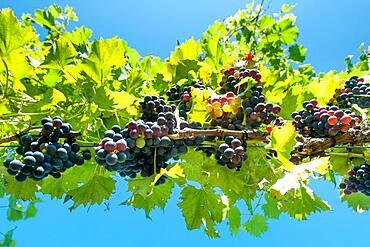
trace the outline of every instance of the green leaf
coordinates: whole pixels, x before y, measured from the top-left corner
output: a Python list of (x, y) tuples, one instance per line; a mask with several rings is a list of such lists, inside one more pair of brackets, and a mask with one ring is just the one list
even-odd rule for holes
[(191, 230), (200, 228), (203, 224), (205, 227), (205, 232), (211, 237), (218, 237), (218, 234), (215, 228), (216, 224), (222, 221), (222, 213), (225, 207), (221, 200), (221, 197), (217, 195), (213, 189), (208, 188), (204, 188), (198, 189), (193, 186), (189, 185), (183, 189), (181, 193), (181, 201), (178, 205), (181, 209), (186, 223), (187, 229)]
[(280, 209), (279, 211), (278, 201), (267, 194), (266, 193), (265, 200), (266, 198), (266, 203), (261, 206), (265, 216), (269, 218), (278, 219), (281, 213)]
[(36, 36), (31, 26), (21, 27), (21, 24), (14, 15), (14, 12), (10, 9), (7, 8), (0, 11), (0, 57), (4, 58), (4, 57), (8, 56), (11, 52), (27, 44), (31, 41), (36, 38)]
[(261, 17), (258, 21), (259, 28), (263, 30), (264, 29), (266, 29), (272, 27), (275, 22), (275, 19), (274, 21), (273, 17), (266, 15), (265, 15)]
[(122, 81), (122, 87), (126, 92), (131, 94), (138, 95), (142, 92), (142, 89), (144, 85), (146, 80), (148, 80), (148, 76), (146, 75), (144, 71), (140, 70), (131, 70), (126, 79)]
[(25, 212), (25, 216), (24, 214), (25, 219), (31, 218), (35, 217), (37, 213), (37, 209), (35, 205), (35, 202), (33, 201), (31, 201), (28, 206)]
[(91, 52), (90, 56), (86, 59), (84, 64), (83, 69), (87, 75), (97, 83), (102, 84), (107, 80), (112, 71), (112, 68), (117, 68), (117, 67), (125, 65), (126, 61), (124, 56), (125, 50), (122, 41), (116, 38), (112, 38), (106, 40), (102, 39), (94, 41), (91, 47)]
[(284, 195), (283, 200), (280, 201), (281, 205), (280, 210), (286, 212), (291, 216), (299, 220), (303, 220), (307, 219), (307, 216), (313, 213), (324, 211), (332, 209), (331, 208), (328, 203), (321, 199), (308, 187), (301, 184), (301, 187), (297, 189), (291, 189)]
[(341, 87), (343, 82), (340, 79), (336, 71), (330, 71), (322, 77), (315, 80), (311, 82), (308, 86), (308, 90), (310, 90), (317, 98), (319, 105), (324, 105), (328, 103), (335, 93), (335, 89), (339, 88)]
[(231, 170), (225, 166), (222, 166), (216, 162), (213, 157), (211, 158), (207, 157), (208, 161), (203, 166), (205, 171), (208, 175), (208, 180), (210, 185), (221, 188), (224, 193), (230, 192), (230, 190), (238, 194), (243, 190), (246, 183), (243, 179), (241, 175), (242, 175), (240, 171)]
[(281, 8), (281, 11), (285, 13), (288, 12), (289, 12), (294, 8), (296, 7), (295, 3), (294, 5), (287, 4), (283, 4)]
[(145, 198), (152, 192), (153, 188), (151, 185), (154, 180), (154, 177), (149, 177), (145, 178), (139, 178), (131, 179), (129, 180), (127, 185), (129, 191), (134, 193), (140, 195)]
[(341, 197), (341, 201), (343, 202), (347, 202), (348, 206), (349, 207), (358, 212), (362, 212), (366, 211), (370, 209), (370, 197), (358, 192), (359, 193), (354, 193), (350, 195), (344, 195)]
[(72, 168), (65, 171), (59, 179), (55, 179), (49, 176), (43, 180), (41, 186), (42, 186), (41, 191), (42, 193), (50, 195), (52, 199), (56, 198), (60, 199), (69, 191), (77, 188), (82, 183), (86, 183), (90, 180), (94, 173), (96, 165), (91, 162), (87, 163), (87, 162), (82, 166), (76, 166)]
[(66, 38), (62, 36), (60, 38), (55, 41), (54, 42), (52, 47), (49, 52), (49, 53), (45, 59), (44, 64), (43, 62), (42, 67), (51, 69), (64, 70), (68, 65), (73, 64), (73, 60), (76, 55), (77, 57), (77, 53), (71, 42)]
[(114, 103), (114, 101), (113, 97), (109, 97), (109, 90), (104, 87), (98, 87), (95, 91), (95, 93), (94, 102), (100, 107), (98, 108), (110, 110), (112, 107)]
[(12, 196), (9, 199), (9, 203), (7, 213), (7, 218), (9, 221), (13, 221), (22, 220), (23, 218), (23, 208), (21, 204), (17, 202), (16, 198)]
[(179, 64), (181, 60), (197, 60), (199, 51), (200, 51), (200, 47), (198, 43), (193, 39), (195, 38), (191, 38), (176, 48), (174, 52), (171, 55), (169, 60), (171, 64), (175, 65)]
[(11, 239), (13, 238), (14, 229), (15, 231), (16, 228), (13, 229), (8, 231), (4, 234), (4, 239), (0, 244), (1, 247), (15, 247), (15, 240)]
[[(344, 176), (347, 175), (348, 170), (351, 169), (352, 165), (349, 161), (349, 159), (348, 155), (345, 155), (349, 152), (348, 151), (346, 148), (342, 148), (338, 149), (336, 148), (334, 153), (329, 152), (330, 160), (333, 170), (337, 173)], [(342, 154), (344, 155), (339, 155)]]
[(291, 170), (294, 166), (290, 161), (289, 163), (290, 154), (294, 147), (296, 143), (296, 139), (297, 133), (294, 126), (293, 126), (292, 122), (286, 122), (286, 124), (280, 127), (274, 127), (272, 131), (271, 138), (271, 143), (269, 147), (277, 152), (277, 159), (282, 162), (282, 163), (287, 170)]
[(17, 199), (28, 200), (32, 199), (36, 199), (36, 194), (34, 193), (38, 192), (38, 187), (35, 181), (28, 179), (27, 180), (23, 182), (19, 182), (15, 180), (15, 178), (10, 176), (6, 176), (5, 179), (7, 183), (6, 184), (6, 193), (9, 195), (15, 196)]
[(94, 204), (101, 204), (105, 200), (109, 199), (112, 193), (115, 188), (115, 182), (112, 178), (99, 175), (94, 175), (90, 181), (75, 189), (69, 191), (67, 194), (72, 197), (74, 203), (73, 208), (77, 208), (81, 204), (85, 206), (89, 204), (93, 205)]
[(306, 54), (307, 49), (303, 46), (301, 45), (295, 44), (291, 46), (290, 46), (288, 50), (289, 52), (289, 59), (293, 60), (293, 61), (302, 63), (305, 60)]
[(292, 90), (290, 88), (288, 92), (286, 95), (283, 99), (281, 105), (280, 103), (281, 109), (281, 113), (280, 111), (279, 116), (283, 117), (285, 119), (291, 119), (291, 113), (295, 111), (297, 109), (298, 99), (298, 95), (293, 94)]
[(189, 148), (188, 152), (185, 154), (180, 156), (182, 162), (179, 162), (179, 164), (182, 168), (186, 177), (186, 179), (194, 181), (196, 181), (201, 184), (205, 184), (207, 181), (207, 176), (203, 171), (202, 167), (204, 163), (210, 162), (210, 159), (207, 158), (204, 153), (200, 152), (201, 151), (196, 151), (192, 148)]
[(278, 35), (279, 35), (279, 39), (285, 44), (293, 44), (296, 40), (298, 36), (298, 30), (297, 26), (295, 26), (292, 20), (291, 15), (288, 15), (280, 20), (278, 23), (278, 27), (280, 31)]
[(227, 216), (229, 220), (229, 229), (232, 235), (235, 235), (239, 233), (239, 229), (241, 224), (241, 214), (238, 208), (234, 206), (232, 206), (228, 212), (228, 216)]
[[(150, 218), (150, 213), (153, 209), (158, 208), (164, 209), (167, 202), (170, 197), (174, 184), (171, 180), (168, 180), (163, 184), (156, 186), (149, 186), (145, 187), (148, 181), (153, 181), (151, 179), (136, 181), (135, 184), (137, 187), (131, 190), (135, 191), (131, 197), (124, 204), (130, 205), (136, 209), (143, 209), (145, 212), (147, 218)], [(150, 192), (146, 193), (146, 188), (150, 188)], [(138, 187), (138, 182), (142, 182), (141, 187)]]
[(263, 232), (267, 231), (268, 228), (267, 221), (266, 217), (262, 215), (258, 214), (254, 214), (251, 220), (250, 220), (243, 224), (242, 228), (246, 231), (255, 236), (260, 237)]

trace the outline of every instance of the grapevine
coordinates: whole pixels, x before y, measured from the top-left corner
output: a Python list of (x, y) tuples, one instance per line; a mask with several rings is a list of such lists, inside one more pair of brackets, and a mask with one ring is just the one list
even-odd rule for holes
[[(10, 203), (37, 200), (38, 195), (46, 195), (72, 202), (71, 209), (105, 203), (120, 189), (115, 182), (126, 181), (130, 197), (121, 204), (145, 210), (147, 218), (155, 208), (164, 208), (174, 188), (179, 188), (179, 205), (188, 229), (203, 228), (210, 237), (218, 237), (217, 225), (226, 220), (233, 235), (242, 229), (258, 236), (266, 230), (268, 218), (276, 218), (283, 213), (300, 220), (305, 219), (314, 212), (329, 210), (328, 204), (316, 195), (309, 185), (310, 178), (319, 178), (336, 184), (341, 200), (357, 211), (370, 209), (370, 174), (368, 151), (370, 141), (369, 112), (368, 53), (362, 54), (357, 64), (348, 67), (346, 71), (317, 74), (309, 64), (302, 64), (306, 51), (297, 41), (298, 34), (292, 14), (285, 10), (272, 15), (265, 14), (261, 8), (252, 5), (223, 22), (215, 22), (198, 40), (190, 39), (178, 45), (167, 59), (151, 56), (142, 57), (119, 38), (91, 40), (88, 28), (77, 28), (70, 32), (69, 21), (75, 19), (73, 10), (51, 7), (18, 20), (9, 8), (0, 12), (0, 68), (0, 152), (1, 158), (0, 183)], [(45, 29), (47, 36), (40, 41), (35, 26)], [(11, 28), (15, 34), (5, 32)], [(336, 183), (338, 176), (343, 183)], [(239, 207), (245, 202), (247, 208)]]

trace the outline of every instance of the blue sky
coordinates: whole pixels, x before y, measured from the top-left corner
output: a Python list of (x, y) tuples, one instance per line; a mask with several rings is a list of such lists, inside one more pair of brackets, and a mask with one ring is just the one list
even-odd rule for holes
[[(132, 244), (139, 246), (213, 246), (254, 246), (342, 246), (348, 244), (367, 245), (366, 237), (370, 235), (370, 228), (366, 227), (370, 221), (370, 213), (356, 214), (338, 200), (338, 191), (332, 185), (322, 182), (314, 182), (312, 186), (319, 195), (329, 201), (334, 211), (312, 215), (308, 221), (300, 222), (291, 219), (287, 216), (282, 216), (280, 220), (269, 221), (269, 230), (260, 238), (252, 237), (246, 233), (241, 233), (236, 238), (229, 235), (226, 224), (220, 227), (222, 238), (213, 240), (204, 235), (203, 231), (187, 231), (181, 213), (177, 207), (178, 191), (174, 193), (173, 198), (163, 212), (159, 210), (154, 212), (152, 221), (146, 219), (143, 212), (116, 205), (128, 197), (126, 184), (120, 182), (111, 202), (111, 210), (105, 212), (103, 206), (92, 207), (88, 212), (86, 208), (80, 208), (72, 213), (68, 212), (68, 205), (63, 205), (61, 201), (51, 201), (45, 197), (43, 203), (38, 204), (39, 213), (36, 218), (12, 224), (2, 220), (0, 231), (3, 232), (16, 225), (15, 237), (19, 246), (54, 246), (124, 246)], [(150, 54), (158, 55), (164, 58), (173, 50), (177, 40), (183, 41), (193, 36), (197, 39), (205, 29), (217, 19), (222, 19), (234, 13), (237, 9), (245, 6), (246, 1), (234, 0), (189, 0), (185, 1), (151, 0), (122, 1), (114, 0), (99, 1), (95, 0), (61, 1), (35, 0), (31, 1), (21, 0), (1, 0), (0, 7), (12, 7), (18, 16), (24, 13), (56, 3), (63, 6), (67, 4), (75, 8), (80, 19), (79, 24), (93, 29), (95, 38), (118, 36), (126, 40), (143, 55)], [(343, 60), (346, 55), (357, 53), (359, 44), (367, 41), (370, 36), (370, 16), (367, 12), (370, 8), (370, 0), (337, 1), (329, 0), (290, 1), (270, 0), (269, 11), (276, 11), (282, 3), (298, 3), (294, 12), (298, 17), (297, 24), (300, 30), (300, 42), (308, 48), (307, 62), (312, 64), (317, 71), (325, 71), (344, 68)], [(4, 219), (6, 210), (0, 208), (0, 219)]]

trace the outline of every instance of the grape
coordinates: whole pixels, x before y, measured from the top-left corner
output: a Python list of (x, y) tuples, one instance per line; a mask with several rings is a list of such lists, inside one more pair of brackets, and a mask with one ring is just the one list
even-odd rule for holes
[(28, 145), (33, 141), (32, 136), (31, 136), (27, 134), (25, 135), (23, 135), (20, 139), (20, 141), (21, 145), (26, 146)]
[(114, 151), (115, 150), (117, 146), (115, 142), (112, 140), (113, 141), (108, 141), (104, 144), (104, 148), (106, 152), (110, 153)]
[(145, 144), (145, 139), (144, 138), (140, 138), (136, 140), (136, 147), (139, 148), (144, 148), (146, 143)]
[(57, 157), (61, 158), (62, 160), (63, 158), (68, 156), (67, 150), (63, 148), (58, 148), (60, 149), (57, 149), (56, 153)]
[(117, 151), (122, 151), (126, 150), (127, 146), (127, 144), (125, 140), (123, 139), (119, 140), (116, 142), (116, 147)]
[(92, 156), (90, 150), (85, 150), (83, 153), (83, 159), (86, 160), (91, 160)]
[(33, 169), (33, 176), (35, 176), (37, 178), (42, 178), (44, 176), (45, 172), (44, 168), (42, 166), (38, 166), (34, 171)]
[(15, 176), (16, 181), (21, 182), (25, 181), (27, 179), (27, 175), (26, 175), (22, 173), (19, 173), (16, 175)]
[(11, 169), (13, 171), (17, 171), (21, 170), (21, 169), (24, 165), (21, 161), (17, 160), (12, 160), (9, 164), (9, 169)]

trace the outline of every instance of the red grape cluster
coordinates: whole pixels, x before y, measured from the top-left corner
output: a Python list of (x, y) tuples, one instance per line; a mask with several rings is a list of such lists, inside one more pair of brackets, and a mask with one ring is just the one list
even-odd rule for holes
[(238, 94), (244, 91), (248, 87), (247, 83), (242, 83), (240, 86), (239, 84), (242, 80), (249, 77), (255, 80), (258, 85), (262, 85), (261, 79), (262, 77), (260, 72), (256, 69), (247, 69), (248, 62), (250, 62), (254, 57), (254, 53), (248, 53), (243, 60), (239, 61), (232, 66), (227, 64), (221, 71), (224, 75), (222, 80), (220, 84), (221, 87), (220, 92), (221, 94), (225, 94), (226, 92), (231, 91)]
[(344, 195), (349, 195), (353, 193), (360, 192), (368, 196), (370, 196), (370, 166), (365, 163), (363, 164), (352, 167), (354, 168), (348, 171), (349, 178), (348, 176), (348, 178), (344, 180), (344, 182), (339, 185), (339, 188), (343, 190)]
[(341, 110), (336, 106), (318, 106), (317, 100), (315, 99), (309, 101), (305, 101), (303, 104), (304, 109), (297, 112), (292, 112), (292, 117), (297, 128), (302, 135), (307, 136), (318, 138), (327, 137), (333, 137), (341, 133), (346, 133), (351, 128), (355, 128), (361, 121), (360, 117), (356, 116), (357, 115), (349, 110)]
[(223, 95), (214, 95), (210, 97), (207, 101), (206, 110), (210, 115), (212, 120), (211, 125), (215, 127), (220, 125), (222, 128), (233, 129), (238, 129), (242, 127), (243, 117), (244, 119), (243, 109), (241, 106), (241, 98), (237, 96), (232, 92), (229, 92)]

